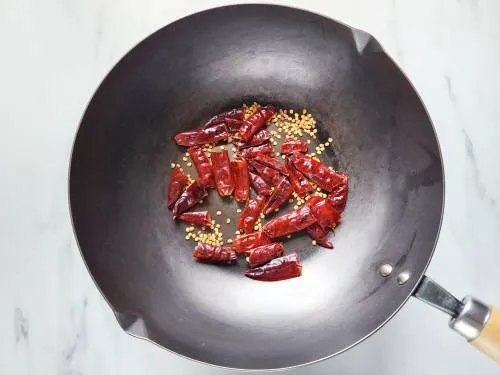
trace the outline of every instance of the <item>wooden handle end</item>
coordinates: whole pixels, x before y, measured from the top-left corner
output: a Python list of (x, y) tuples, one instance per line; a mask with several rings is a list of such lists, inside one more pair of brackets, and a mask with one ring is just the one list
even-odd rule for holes
[(472, 345), (481, 351), (499, 364), (500, 364), (500, 309), (494, 308), (496, 307), (491, 307), (490, 315), (486, 323), (479, 336), (475, 339), (471, 341)]

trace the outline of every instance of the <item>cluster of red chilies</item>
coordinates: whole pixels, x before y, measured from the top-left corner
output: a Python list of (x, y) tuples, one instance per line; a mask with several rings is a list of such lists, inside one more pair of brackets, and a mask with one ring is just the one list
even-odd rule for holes
[[(178, 145), (186, 146), (200, 177), (188, 186), (188, 178), (179, 166), (175, 167), (168, 187), (167, 204), (173, 211), (173, 217), (194, 225), (210, 228), (212, 221), (208, 211), (186, 212), (208, 195), (208, 189), (216, 187), (221, 197), (234, 196), (237, 201), (246, 203), (237, 224), (238, 230), (245, 234), (233, 240), (233, 247), (212, 245), (200, 243), (196, 246), (193, 255), (196, 260), (209, 263), (226, 264), (236, 264), (238, 254), (244, 254), (250, 268), (244, 274), (250, 278), (266, 281), (283, 280), (301, 275), (301, 264), (296, 254), (283, 256), (283, 242), (277, 242), (279, 238), (304, 230), (317, 244), (326, 248), (334, 248), (326, 235), (338, 225), (347, 200), (348, 182), (346, 173), (334, 171), (317, 160), (306, 155), (308, 144), (296, 139), (287, 139), (281, 146), (280, 153), (287, 155), (284, 165), (274, 157), (269, 131), (264, 128), (275, 112), (275, 108), (269, 105), (259, 108), (245, 120), (243, 108), (234, 109), (216, 115), (198, 129), (177, 134), (174, 139)], [(275, 211), (291, 197), (294, 192), (302, 198), (308, 196), (306, 203), (293, 211), (272, 219), (263, 225), (262, 230), (255, 231), (255, 224), (263, 212), (266, 216)], [(211, 152), (210, 160), (202, 147), (208, 144), (215, 145), (229, 139), (238, 150), (236, 160), (230, 161), (228, 151)], [(314, 190), (313, 183), (328, 193), (327, 197), (311, 194)], [(250, 200), (250, 185), (257, 194)]]

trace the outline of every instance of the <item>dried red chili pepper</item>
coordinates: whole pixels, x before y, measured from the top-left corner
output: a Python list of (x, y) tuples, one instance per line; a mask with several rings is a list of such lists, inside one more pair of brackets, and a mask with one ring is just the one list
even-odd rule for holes
[(310, 196), (309, 197), (306, 203), (308, 205), (311, 207), (315, 204), (325, 199), (320, 196), (315, 194)]
[(262, 195), (257, 195), (252, 199), (248, 201), (239, 218), (237, 228), (238, 226), (238, 230), (242, 231), (245, 233), (250, 233), (254, 231), (254, 226), (258, 219), (261, 213), (265, 203), (266, 198)]
[(316, 222), (316, 218), (312, 215), (310, 206), (304, 205), (297, 210), (285, 214), (275, 218), (264, 224), (262, 231), (270, 238), (276, 238), (297, 232), (306, 228)]
[(233, 240), (233, 248), (236, 253), (244, 253), (248, 252), (254, 248), (271, 243), (272, 242), (270, 238), (266, 236), (264, 232), (258, 231), (241, 236)]
[(201, 180), (196, 180), (191, 184), (187, 188), (176, 201), (173, 207), (173, 215), (174, 219), (181, 214), (188, 210), (199, 202), (208, 195), (207, 186)]
[(212, 168), (214, 176), (216, 186), (218, 191), (221, 196), (229, 196), (233, 193), (235, 185), (233, 179), (231, 171), (231, 167), (229, 159), (228, 151), (224, 149), (220, 152), (212, 152), (211, 154)]
[(224, 122), (226, 119), (235, 120), (243, 120), (244, 116), (244, 112), (243, 108), (235, 108), (230, 110), (222, 112), (214, 116), (206, 122), (203, 126), (203, 128), (206, 128), (218, 123)]
[(336, 210), (338, 210), (340, 213), (344, 211), (347, 200), (348, 192), (348, 179), (347, 174), (341, 172), (337, 173), (342, 176), (343, 182), (334, 188), (332, 192), (328, 196), (328, 200)]
[(212, 125), (206, 128), (198, 129), (191, 131), (182, 132), (175, 135), (175, 140), (178, 145), (189, 147), (190, 146), (197, 146), (206, 144), (210, 144), (214, 145), (229, 138), (229, 134), (226, 127), (225, 123), (221, 122)]
[(327, 232), (324, 231), (318, 223), (314, 223), (305, 229), (306, 233), (314, 240), (315, 240), (317, 244), (323, 247), (331, 249), (333, 248), (333, 244), (329, 240), (327, 236)]
[(314, 182), (323, 189), (329, 192), (333, 191), (335, 187), (343, 182), (343, 177), (330, 169), (320, 162), (300, 153), (295, 153), (289, 158), (298, 171), (304, 174), (308, 178)]
[(237, 259), (237, 255), (230, 247), (222, 246), (213, 246), (208, 244), (200, 243), (194, 248), (193, 257), (198, 261), (209, 263), (220, 264), (225, 264), (230, 265), (236, 263)]
[(243, 120), (239, 119), (229, 118), (225, 118), (224, 121), (229, 131), (233, 134), (238, 132), (243, 122)]
[(284, 154), (292, 154), (296, 152), (306, 153), (308, 149), (308, 144), (305, 142), (300, 140), (294, 139), (290, 139), (290, 138), (285, 140), (285, 142), (281, 145), (280, 152)]
[(254, 160), (248, 160), (251, 167), (249, 171), (253, 172), (262, 178), (268, 185), (274, 186), (281, 182), (282, 177), (279, 172), (272, 168), (265, 166)]
[(231, 162), (231, 171), (233, 179), (235, 185), (234, 194), (236, 201), (241, 202), (245, 202), (249, 198), (250, 192), (250, 181), (248, 169), (248, 162), (244, 159), (236, 159)]
[(189, 178), (178, 165), (173, 170), (170, 181), (168, 186), (167, 195), (167, 204), (168, 208), (172, 208), (175, 203), (181, 194), (183, 189), (188, 184)]
[(313, 187), (304, 175), (296, 169), (288, 158), (286, 161), (286, 166), (288, 170), (289, 174), (289, 178), (295, 192), (301, 197), (305, 196), (313, 190)]
[(212, 227), (212, 219), (208, 211), (194, 211), (192, 212), (185, 212), (180, 215), (177, 219), (181, 220), (196, 226), (202, 226), (208, 228)]
[(249, 277), (256, 280), (265, 281), (278, 281), (301, 276), (302, 266), (296, 254), (292, 254), (281, 257), (272, 260), (263, 266), (251, 269), (245, 271), (245, 276)]
[(316, 198), (307, 200), (306, 206), (310, 206), (312, 214), (316, 219), (317, 222), (323, 230), (326, 232), (331, 229), (334, 229), (337, 224), (340, 220), (340, 213), (332, 206), (330, 202), (324, 199), (319, 199)]
[(257, 194), (266, 196), (270, 196), (272, 193), (272, 189), (261, 177), (256, 174), (249, 172), (250, 179), (252, 187), (253, 187)]
[(272, 194), (269, 198), (264, 208), (264, 213), (267, 215), (279, 208), (279, 207), (289, 199), (293, 192), (293, 188), (292, 186), (286, 177), (282, 177), (281, 181), (277, 185), (274, 190)]
[(255, 133), (263, 127), (269, 119), (273, 116), (275, 112), (275, 108), (270, 105), (260, 108), (250, 116), (250, 117), (243, 121), (243, 123), (239, 130), (240, 137), (245, 141), (249, 141)]
[(270, 140), (271, 136), (270, 132), (266, 129), (261, 129), (247, 142), (242, 141), (238, 141), (235, 143), (238, 148), (241, 149), (258, 146)]
[(245, 148), (240, 151), (241, 156), (245, 157), (246, 158), (252, 158), (259, 154), (272, 154), (274, 151), (272, 144), (270, 142), (266, 142), (258, 146), (250, 147)]
[(258, 154), (252, 159), (262, 164), (263, 165), (267, 166), (276, 170), (282, 174), (288, 176), (289, 174), (288, 170), (284, 165), (274, 158), (271, 157), (260, 153)]
[(260, 246), (256, 248), (252, 249), (250, 253), (246, 259), (248, 263), (250, 268), (253, 268), (264, 264), (275, 258), (279, 257), (283, 255), (284, 245), (280, 241), (276, 243), (272, 243), (267, 245)]
[(187, 150), (196, 167), (200, 180), (204, 181), (208, 187), (215, 187), (211, 163), (204, 150), (200, 147), (191, 147)]

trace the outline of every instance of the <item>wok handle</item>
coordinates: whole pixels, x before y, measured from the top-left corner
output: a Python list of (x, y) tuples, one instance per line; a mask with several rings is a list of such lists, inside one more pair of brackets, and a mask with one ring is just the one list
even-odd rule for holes
[(475, 347), (500, 364), (500, 309), (490, 306), (471, 296), (467, 296), (461, 301), (457, 299), (445, 289), (425, 275), (414, 292), (414, 296), (432, 306), (450, 315), (449, 326), (469, 341)]
[(489, 307), (489, 314), (486, 318), (484, 325), (478, 336), (474, 339), (470, 341), (473, 346), (481, 351), (499, 364), (500, 364), (500, 310), (494, 307)]

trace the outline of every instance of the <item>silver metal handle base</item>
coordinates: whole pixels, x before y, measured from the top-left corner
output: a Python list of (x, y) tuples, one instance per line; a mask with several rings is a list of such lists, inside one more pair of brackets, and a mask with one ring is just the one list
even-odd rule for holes
[(450, 327), (469, 341), (476, 339), (480, 334), (489, 319), (491, 312), (491, 308), (482, 302), (471, 296), (466, 296), (462, 301), (463, 307), (459, 314), (455, 318), (451, 317), (449, 324)]

